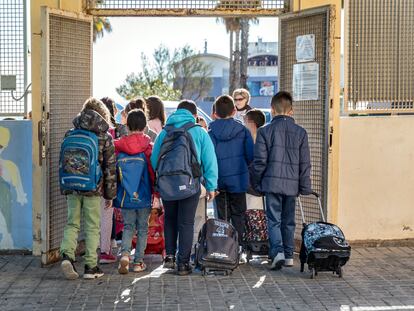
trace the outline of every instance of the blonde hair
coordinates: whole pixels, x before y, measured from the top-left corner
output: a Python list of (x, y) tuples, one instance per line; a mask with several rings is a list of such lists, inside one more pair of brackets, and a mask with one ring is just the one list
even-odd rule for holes
[(240, 95), (246, 99), (247, 99), (247, 101), (246, 105), (248, 105), (250, 101), (251, 96), (248, 90), (243, 88), (238, 89), (234, 90), (232, 98), (233, 96), (233, 99), (236, 95)]
[(92, 110), (96, 112), (109, 124), (111, 124), (111, 115), (109, 110), (103, 102), (93, 97), (91, 97), (87, 99), (83, 105), (82, 111), (87, 110)]

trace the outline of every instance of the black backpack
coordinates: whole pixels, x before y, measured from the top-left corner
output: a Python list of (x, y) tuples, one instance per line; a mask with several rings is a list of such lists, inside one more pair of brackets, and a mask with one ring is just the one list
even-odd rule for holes
[(212, 272), (222, 272), (227, 275), (232, 273), (232, 271), (238, 267), (239, 261), (239, 252), (238, 233), (232, 224), (226, 221), (218, 219), (207, 219), (199, 234), (198, 240), (195, 246), (195, 256), (196, 266), (202, 271), (203, 275)]
[(201, 170), (200, 165), (197, 160), (197, 155), (192, 137), (188, 130), (199, 125), (190, 122), (179, 128), (170, 125), (165, 127), (166, 135), (162, 143), (162, 146), (159, 154), (156, 172), (156, 181), (155, 185), (156, 189), (160, 194), (162, 199), (168, 201), (182, 200), (191, 197), (200, 191), (200, 184)]

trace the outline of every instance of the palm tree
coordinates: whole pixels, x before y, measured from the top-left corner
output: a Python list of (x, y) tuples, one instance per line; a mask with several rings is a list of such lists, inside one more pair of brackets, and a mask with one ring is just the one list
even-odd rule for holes
[[(241, 87), (247, 88), (247, 78), (248, 56), (248, 42), (250, 21), (258, 22), (257, 18), (224, 17), (218, 20), (225, 24), (227, 33), (230, 33), (230, 58), (229, 91), (230, 95), (234, 89)], [(261, 7), (261, 0), (221, 0), (217, 6), (218, 9), (253, 9)], [(240, 47), (240, 40), (242, 45)], [(240, 39), (240, 33), (241, 34), (241, 41)]]
[(108, 18), (104, 17), (100, 17), (94, 16), (93, 19), (93, 41), (96, 42), (97, 38), (101, 38), (103, 37), (105, 32), (108, 33), (112, 32), (112, 27), (110, 22)]

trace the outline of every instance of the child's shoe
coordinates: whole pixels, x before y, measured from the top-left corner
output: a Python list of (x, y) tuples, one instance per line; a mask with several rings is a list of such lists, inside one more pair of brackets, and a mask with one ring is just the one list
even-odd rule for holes
[(134, 261), (133, 267), (133, 271), (139, 273), (137, 272), (142, 272), (146, 270), (147, 267), (146, 266), (144, 262), (140, 262), (136, 263)]
[(294, 266), (294, 262), (293, 258), (288, 258), (290, 259), (285, 259), (284, 266), (287, 267), (292, 267)]
[(121, 274), (127, 274), (129, 271), (129, 255), (123, 255), (120, 260), (118, 268), (118, 272)]
[(168, 269), (175, 269), (175, 256), (171, 255), (167, 255), (164, 259), (163, 266), (163, 268)]
[(70, 280), (74, 280), (80, 277), (79, 276), (79, 275), (75, 268), (73, 260), (69, 258), (66, 254), (62, 254), (62, 257), (61, 268), (66, 279)]
[(92, 268), (87, 265), (85, 265), (85, 271), (83, 277), (85, 279), (94, 279), (102, 277), (104, 274), (102, 270), (101, 270), (99, 266), (96, 266)]
[(101, 253), (100, 255), (99, 262), (101, 264), (108, 264), (113, 263), (117, 261), (117, 258), (112, 254)]
[(111, 242), (111, 247), (113, 248), (117, 248), (118, 246), (116, 239), (112, 239)]
[(284, 253), (278, 253), (273, 259), (271, 265), (271, 270), (280, 270), (284, 264), (285, 262), (285, 258)]

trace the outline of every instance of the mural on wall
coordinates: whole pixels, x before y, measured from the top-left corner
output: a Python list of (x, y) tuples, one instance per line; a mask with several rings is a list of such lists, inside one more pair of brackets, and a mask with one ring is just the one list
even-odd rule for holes
[(31, 121), (0, 121), (0, 249), (32, 249), (32, 203), (31, 193), (32, 185), (32, 128)]

